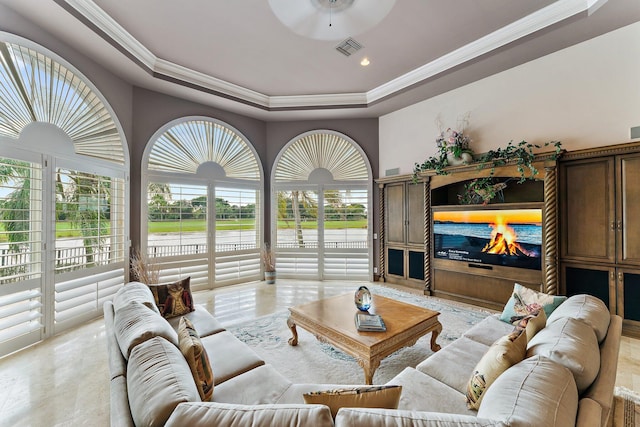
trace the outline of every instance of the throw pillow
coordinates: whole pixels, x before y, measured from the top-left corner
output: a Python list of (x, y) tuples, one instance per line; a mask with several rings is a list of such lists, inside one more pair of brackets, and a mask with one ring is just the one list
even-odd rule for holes
[(481, 401), (484, 394), (491, 385), (502, 373), (515, 364), (523, 360), (526, 354), (527, 338), (523, 330), (519, 330), (500, 338), (495, 342), (491, 346), (478, 363), (475, 368), (468, 384), (466, 393), (467, 407), (476, 411), (480, 406)]
[(166, 318), (181, 316), (190, 312), (194, 311), (193, 301), (190, 286), (190, 277), (175, 282), (166, 284), (149, 285), (154, 296), (156, 304), (161, 314)]
[(513, 323), (530, 314), (542, 308), (545, 312), (547, 318), (559, 305), (568, 298), (565, 296), (556, 296), (543, 293), (533, 290), (516, 283), (511, 297), (505, 306), (499, 319), (508, 323)]
[(310, 404), (322, 404), (329, 407), (334, 418), (341, 407), (381, 408), (388, 409), (397, 409), (402, 390), (402, 386), (395, 386), (377, 386), (350, 388), (330, 390), (306, 393), (303, 395), (305, 403)]
[(204, 401), (210, 401), (213, 394), (214, 378), (207, 353), (203, 346), (198, 333), (192, 323), (186, 317), (181, 317), (179, 324), (178, 332), (179, 344), (179, 348), (189, 365), (201, 398)]
[(541, 330), (546, 326), (547, 319), (544, 310), (541, 309), (533, 313), (524, 317), (515, 323), (514, 331), (520, 331), (524, 330), (526, 334), (528, 342)]

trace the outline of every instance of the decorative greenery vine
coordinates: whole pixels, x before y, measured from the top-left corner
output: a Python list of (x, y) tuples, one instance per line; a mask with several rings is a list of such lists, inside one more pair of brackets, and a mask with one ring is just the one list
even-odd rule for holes
[[(494, 177), (496, 167), (502, 166), (514, 162), (520, 175), (518, 182), (522, 183), (529, 179), (533, 179), (539, 173), (533, 163), (535, 159), (534, 149), (553, 146), (555, 151), (552, 157), (554, 160), (558, 158), (562, 150), (561, 141), (548, 142), (541, 146), (523, 141), (515, 145), (511, 140), (506, 147), (489, 151), (477, 157), (474, 161), (478, 163), (478, 169), (491, 168), (489, 176), (473, 180), (465, 185), (465, 192), (458, 197), (461, 204), (476, 204), (481, 202), (486, 204), (497, 196), (501, 195), (509, 180), (501, 182), (497, 182)], [(445, 175), (449, 172), (445, 169), (448, 165), (446, 149), (441, 149), (436, 156), (432, 156), (420, 164), (415, 163), (413, 178), (417, 182), (419, 173), (426, 170), (433, 170), (439, 175)]]
[[(539, 149), (543, 147), (554, 146), (555, 152), (552, 158), (555, 160), (560, 154), (562, 150), (561, 141), (553, 141), (545, 143), (543, 146), (522, 141), (515, 146), (511, 140), (506, 147), (488, 151), (482, 155), (477, 160), (479, 169), (484, 169), (487, 165), (491, 165), (492, 169), (489, 178), (493, 177), (496, 167), (505, 165), (514, 160), (520, 175), (519, 184), (538, 175), (538, 171), (533, 164), (535, 158), (534, 149)], [(530, 174), (528, 178), (526, 174), (527, 169)]]

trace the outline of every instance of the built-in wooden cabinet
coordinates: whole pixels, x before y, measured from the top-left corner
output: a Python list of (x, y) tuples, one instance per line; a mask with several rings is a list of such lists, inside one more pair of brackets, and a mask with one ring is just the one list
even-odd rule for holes
[(411, 177), (404, 176), (389, 180), (379, 181), (383, 204), (381, 215), (383, 224), (382, 231), (380, 238), (382, 259), (379, 274), (385, 278), (395, 282), (422, 289), (424, 281), (424, 260), (425, 256), (424, 229), (424, 182), (414, 183)]
[[(436, 175), (434, 171), (427, 171), (420, 174), (417, 184), (410, 175), (377, 180), (380, 190), (380, 230), (379, 239), (380, 249), (379, 274), (382, 280), (421, 288), (427, 294), (462, 301), (500, 310), (509, 298), (516, 282), (536, 290), (556, 294), (558, 289), (556, 172), (555, 163), (551, 155), (542, 155), (535, 164), (539, 171), (534, 179), (518, 185), (519, 173), (517, 165), (513, 164), (492, 168), (479, 169), (477, 165), (449, 168), (446, 175)], [(445, 259), (435, 259), (433, 252), (433, 209), (460, 205), (458, 196), (464, 189), (464, 185), (479, 177), (491, 174), (497, 179), (509, 184), (499, 205), (538, 208), (544, 212), (544, 243), (541, 251), (542, 267), (534, 270), (497, 265), (491, 266)], [(483, 206), (469, 206), (469, 210), (486, 208)]]
[(605, 302), (613, 313), (623, 316), (625, 333), (640, 336), (640, 144), (625, 145), (570, 153), (564, 157), (560, 169), (561, 253), (561, 291), (569, 295), (587, 293), (596, 296)]

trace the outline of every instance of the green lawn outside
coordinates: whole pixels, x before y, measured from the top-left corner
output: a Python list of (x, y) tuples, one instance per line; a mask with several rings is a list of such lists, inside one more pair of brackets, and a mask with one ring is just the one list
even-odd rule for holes
[[(205, 220), (185, 220), (181, 222), (175, 221), (158, 221), (149, 223), (149, 233), (168, 233), (180, 230), (184, 232), (206, 232), (206, 224)], [(255, 222), (252, 218), (242, 220), (217, 220), (218, 230), (249, 230), (255, 228)], [(80, 232), (74, 228), (70, 222), (56, 222), (56, 238), (60, 238), (81, 237)], [(367, 228), (367, 219), (347, 222), (339, 221), (325, 221), (325, 229), (355, 228)], [(278, 229), (294, 229), (294, 222), (278, 221)], [(317, 228), (317, 221), (306, 221), (302, 223), (302, 229), (313, 229)], [(0, 237), (0, 242), (7, 241), (5, 234)], [(0, 232), (4, 231), (4, 227), (0, 223)]]

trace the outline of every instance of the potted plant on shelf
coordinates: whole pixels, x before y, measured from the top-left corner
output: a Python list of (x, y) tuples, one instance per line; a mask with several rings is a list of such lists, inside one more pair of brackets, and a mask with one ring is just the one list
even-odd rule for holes
[(434, 170), (437, 174), (442, 175), (446, 174), (445, 168), (449, 166), (456, 166), (465, 165), (473, 162), (473, 152), (470, 147), (471, 139), (465, 132), (466, 127), (468, 123), (468, 114), (461, 122), (460, 130), (456, 130), (449, 128), (443, 131), (439, 118), (437, 123), (440, 133), (436, 138), (437, 153), (434, 156), (427, 158), (422, 164), (416, 163), (414, 169), (414, 179), (417, 180), (417, 174), (422, 171), (427, 170)]
[(440, 134), (436, 139), (436, 144), (439, 150), (445, 157), (448, 165), (453, 166), (457, 166), (471, 163), (473, 160), (473, 153), (470, 147), (471, 140), (469, 136), (464, 134), (464, 131), (457, 131), (449, 128), (440, 133)]
[(275, 253), (271, 247), (270, 247), (269, 243), (265, 242), (261, 251), (261, 258), (265, 274), (265, 279), (268, 284), (274, 284), (276, 279), (276, 258)]

